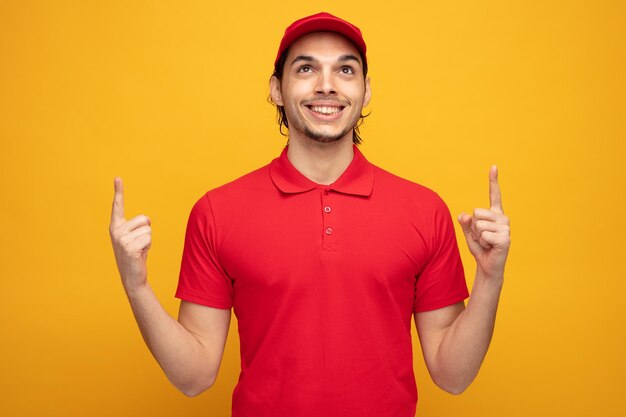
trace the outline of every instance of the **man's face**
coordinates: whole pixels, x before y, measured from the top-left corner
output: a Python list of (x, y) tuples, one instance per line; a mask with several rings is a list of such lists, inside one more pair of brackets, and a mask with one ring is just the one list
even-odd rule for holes
[(276, 104), (284, 107), (290, 129), (290, 140), (303, 136), (321, 142), (333, 142), (348, 136), (352, 142), (352, 131), (360, 117), (362, 108), (368, 104), (370, 99), (369, 78), (364, 80), (363, 65), (358, 49), (346, 38), (331, 32), (318, 32), (303, 36), (291, 45), (284, 66), (282, 81), (272, 77), (270, 88), (272, 100)]

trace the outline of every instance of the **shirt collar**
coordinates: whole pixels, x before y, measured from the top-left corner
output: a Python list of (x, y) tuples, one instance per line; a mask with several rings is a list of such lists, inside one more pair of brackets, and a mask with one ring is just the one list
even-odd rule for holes
[[(348, 167), (334, 183), (327, 186), (330, 189), (341, 193), (368, 197), (371, 193), (373, 188), (374, 176), (374, 167), (363, 155), (357, 147), (353, 144), (354, 154), (353, 159)], [(321, 186), (305, 177), (292, 165), (287, 156), (287, 147), (285, 147), (280, 156), (270, 163), (270, 175), (273, 182), (279, 190), (285, 193), (299, 193), (306, 192)]]

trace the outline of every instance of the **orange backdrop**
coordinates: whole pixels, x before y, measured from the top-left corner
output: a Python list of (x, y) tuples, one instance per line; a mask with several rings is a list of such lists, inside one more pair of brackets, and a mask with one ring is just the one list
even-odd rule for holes
[[(487, 172), (493, 162), (500, 166), (504, 206), (511, 218), (513, 242), (493, 345), (476, 382), (458, 398), (441, 392), (428, 380), (417, 345), (414, 356), (420, 396), (417, 416), (617, 416), (622, 414), (626, 320), (621, 305), (626, 288), (624, 254), (626, 157), (626, 4), (622, 1), (496, 1), (406, 2), (320, 1), (311, 7), (270, 0), (262, 2), (28, 1), (5, 0), (0, 3), (0, 272), (1, 277), (0, 414), (8, 416), (228, 416), (239, 364), (236, 320), (232, 325), (218, 382), (209, 392), (189, 400), (171, 386), (143, 344), (119, 282), (108, 237), (108, 224), (115, 174), (125, 179), (127, 214), (150, 214), (154, 230), (148, 277), (167, 310), (176, 315), (178, 302), (174, 297), (185, 225), (190, 207), (203, 192), (269, 162), (286, 142), (278, 133), (273, 109), (266, 101), (274, 54), (285, 26), (300, 16), (324, 10), (352, 20), (363, 29), (368, 44), (373, 93), (370, 115), (362, 129), (365, 155), (377, 165), (439, 191), (455, 214), (487, 203)], [(464, 263), (471, 277), (473, 262), (461, 240)]]

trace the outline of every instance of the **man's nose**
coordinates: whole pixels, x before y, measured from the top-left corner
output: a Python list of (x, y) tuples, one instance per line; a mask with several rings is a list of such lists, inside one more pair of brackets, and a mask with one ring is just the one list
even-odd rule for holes
[(334, 75), (331, 70), (327, 69), (323, 69), (319, 74), (317, 79), (316, 92), (319, 94), (336, 94), (336, 91)]

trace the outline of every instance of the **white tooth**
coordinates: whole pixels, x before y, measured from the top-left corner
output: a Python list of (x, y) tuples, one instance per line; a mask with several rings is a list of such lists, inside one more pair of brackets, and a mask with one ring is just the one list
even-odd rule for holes
[(335, 114), (339, 112), (339, 108), (335, 107), (319, 106), (313, 106), (312, 109), (317, 112), (324, 114)]

